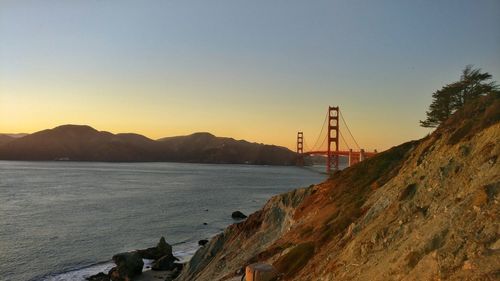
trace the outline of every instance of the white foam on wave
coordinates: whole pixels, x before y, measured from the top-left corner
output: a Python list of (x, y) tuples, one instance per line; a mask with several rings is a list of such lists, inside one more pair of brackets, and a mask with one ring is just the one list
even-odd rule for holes
[[(61, 273), (50, 275), (42, 278), (40, 281), (85, 281), (87, 277), (97, 274), (100, 272), (108, 273), (107, 272), (116, 265), (112, 261), (108, 261), (110, 262), (101, 263)], [(181, 263), (187, 262), (192, 257), (199, 247), (196, 243), (186, 243), (181, 245), (175, 246), (174, 256), (178, 257)], [(144, 259), (144, 264), (143, 271), (150, 270), (153, 260)]]
[(174, 251), (174, 256), (178, 258), (179, 258), (180, 261), (179, 262), (183, 263), (189, 261), (189, 260), (195, 253), (199, 248), (198, 244), (196, 243), (187, 243), (183, 245), (183, 247)]
[(107, 273), (111, 268), (115, 266), (112, 261), (109, 262), (93, 265), (79, 269), (74, 270), (58, 274), (45, 277), (40, 280), (44, 281), (81, 281), (88, 277), (98, 273), (103, 272)]

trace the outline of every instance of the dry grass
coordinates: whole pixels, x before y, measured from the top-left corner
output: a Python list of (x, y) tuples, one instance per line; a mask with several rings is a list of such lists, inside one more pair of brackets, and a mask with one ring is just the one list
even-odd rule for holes
[(307, 242), (308, 243), (303, 243), (296, 246), (286, 254), (280, 257), (274, 264), (274, 265), (279, 272), (283, 274), (285, 278), (292, 276), (305, 266), (312, 256), (313, 256), (315, 248), (313, 243)]
[(492, 94), (479, 98), (468, 103), (449, 118), (438, 130), (454, 130), (448, 140), (448, 144), (453, 145), (464, 139), (468, 139), (469, 138), (486, 128), (500, 121), (500, 93), (491, 93)]

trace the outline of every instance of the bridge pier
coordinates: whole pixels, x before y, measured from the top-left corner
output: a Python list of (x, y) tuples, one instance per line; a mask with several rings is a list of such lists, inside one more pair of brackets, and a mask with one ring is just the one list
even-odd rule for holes
[(365, 150), (363, 149), (361, 149), (359, 155), (359, 162), (364, 161), (366, 157), (365, 152)]
[(351, 167), (353, 163), (353, 158), (352, 160), (353, 155), (351, 154), (353, 154), (353, 150), (351, 149), (349, 149), (348, 160), (348, 167)]

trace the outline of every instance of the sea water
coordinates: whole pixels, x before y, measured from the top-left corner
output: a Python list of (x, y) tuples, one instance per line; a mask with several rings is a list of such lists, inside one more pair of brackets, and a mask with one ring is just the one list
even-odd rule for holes
[(196, 252), (198, 240), (210, 238), (232, 223), (231, 212), (238, 210), (249, 214), (259, 209), (273, 195), (323, 181), (326, 176), (315, 171), (294, 167), (165, 163), (105, 163), (83, 162), (24, 162), (0, 161), (0, 280), (83, 280), (88, 276), (102, 271), (107, 272), (114, 264), (109, 260), (116, 253), (155, 246), (162, 235), (173, 246), (174, 254), (185, 261)]

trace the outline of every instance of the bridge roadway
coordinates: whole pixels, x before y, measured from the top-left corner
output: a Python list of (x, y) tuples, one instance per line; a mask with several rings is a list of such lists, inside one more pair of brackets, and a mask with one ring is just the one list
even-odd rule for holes
[[(377, 152), (373, 152), (355, 151), (330, 151), (331, 155), (347, 156), (356, 157), (358, 158), (363, 154), (366, 158), (374, 156)], [(309, 151), (307, 152), (303, 152), (302, 155), (328, 155), (328, 151)]]

